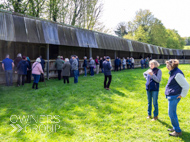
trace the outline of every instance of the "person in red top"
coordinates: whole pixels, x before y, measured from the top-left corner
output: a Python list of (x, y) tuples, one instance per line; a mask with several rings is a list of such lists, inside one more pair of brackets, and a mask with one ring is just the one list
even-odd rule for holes
[(96, 74), (99, 74), (99, 66), (100, 64), (99, 57), (98, 55), (95, 61), (96, 65)]

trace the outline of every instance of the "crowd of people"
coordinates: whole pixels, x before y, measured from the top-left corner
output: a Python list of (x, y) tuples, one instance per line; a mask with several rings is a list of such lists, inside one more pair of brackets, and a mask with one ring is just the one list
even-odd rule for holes
[[(166, 86), (165, 93), (166, 97), (168, 100), (168, 112), (173, 128), (167, 130), (173, 133), (169, 133), (169, 135), (174, 136), (179, 136), (183, 134), (180, 128), (176, 111), (177, 109), (177, 105), (181, 99), (187, 95), (189, 89), (189, 85), (185, 78), (183, 72), (178, 68), (179, 62), (177, 59), (172, 59), (166, 62), (166, 66), (169, 71), (170, 76), (168, 82)], [(44, 74), (45, 62), (40, 55), (32, 65), (31, 64), (29, 57), (23, 56), (19, 53), (13, 63), (13, 60), (9, 58), (9, 55), (6, 55), (6, 58), (2, 62), (2, 67), (5, 72), (6, 82), (7, 87), (13, 85), (12, 79), (13, 69), (17, 76), (17, 86), (20, 86), (20, 82), (23, 86), (25, 82), (25, 79), (27, 83), (31, 83), (31, 73), (34, 79), (32, 87), (34, 89), (38, 89), (38, 81), (44, 81)], [(151, 67), (145, 72), (143, 74), (146, 80), (146, 88), (148, 104), (148, 119), (152, 118), (152, 100), (153, 102), (154, 110), (153, 114), (154, 116), (152, 120), (157, 120), (159, 112), (158, 105), (158, 99), (160, 84), (162, 76), (162, 71), (158, 68), (160, 65), (157, 61), (147, 57), (147, 58), (143, 59), (143, 57), (140, 62), (141, 64), (141, 68)], [(94, 74), (94, 70), (96, 67), (96, 74), (99, 74), (99, 70), (101, 69), (101, 72), (104, 73), (104, 87), (106, 90), (110, 90), (110, 86), (112, 78), (111, 72), (112, 66), (111, 60), (109, 56), (100, 57), (100, 59), (98, 55), (95, 60), (91, 57), (88, 62), (85, 55), (83, 63), (84, 73), (84, 77), (88, 76), (87, 75), (87, 68), (91, 69), (90, 70), (90, 74), (93, 78)], [(72, 55), (70, 59), (66, 58), (64, 60), (62, 56), (58, 56), (55, 62), (55, 67), (58, 73), (58, 81), (63, 77), (63, 83), (69, 83), (69, 78), (70, 76), (74, 77), (74, 83), (78, 83), (79, 69), (79, 59), (77, 55)], [(121, 70), (122, 65), (124, 71), (127, 65), (127, 69), (134, 69), (134, 59), (133, 57), (125, 59), (124, 56), (122, 61), (118, 56), (114, 61), (115, 67), (115, 71)]]

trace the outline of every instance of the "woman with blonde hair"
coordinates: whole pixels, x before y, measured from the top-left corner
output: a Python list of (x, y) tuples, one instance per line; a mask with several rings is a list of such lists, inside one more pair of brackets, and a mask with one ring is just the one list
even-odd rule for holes
[(44, 74), (42, 67), (40, 61), (41, 63), (41, 59), (39, 57), (38, 59), (37, 57), (36, 62), (33, 63), (32, 68), (32, 74), (34, 78), (32, 89), (33, 88), (34, 89), (35, 85), (37, 90), (38, 88), (38, 83), (40, 79), (40, 75), (43, 74)]
[(151, 60), (149, 63), (149, 65), (150, 69), (143, 73), (144, 76), (146, 80), (147, 100), (148, 98), (148, 117), (146, 118), (150, 119), (151, 118), (152, 106), (152, 100), (153, 98), (154, 112), (154, 118), (151, 120), (157, 120), (158, 118), (158, 98), (159, 88), (159, 84), (161, 80), (162, 74), (161, 70), (157, 68), (161, 65), (155, 60)]
[(168, 135), (177, 137), (181, 135), (182, 135), (181, 129), (180, 129), (177, 115), (176, 110), (177, 112), (177, 105), (181, 99), (181, 98), (186, 96), (188, 92), (189, 88), (189, 85), (184, 76), (183, 72), (178, 68), (179, 62), (177, 59), (172, 59), (168, 61), (166, 61), (166, 66), (169, 71), (170, 76), (168, 82), (166, 86), (165, 93), (166, 97), (168, 100), (168, 112), (173, 128), (167, 130), (171, 132), (173, 132)]

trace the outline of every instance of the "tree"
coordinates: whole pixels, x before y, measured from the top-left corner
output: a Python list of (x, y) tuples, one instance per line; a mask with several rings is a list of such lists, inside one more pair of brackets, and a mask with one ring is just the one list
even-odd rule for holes
[(173, 30), (167, 29), (167, 48), (178, 49), (183, 49), (185, 44), (185, 39), (181, 37), (180, 36), (176, 30)]
[(139, 26), (137, 30), (135, 32), (135, 38), (134, 39), (141, 42), (149, 43), (149, 39), (148, 32), (143, 29), (145, 28), (141, 25), (142, 26)]
[(114, 31), (117, 36), (122, 37), (123, 37), (128, 34), (126, 30), (126, 26), (127, 27), (125, 22), (120, 22), (117, 26), (116, 30)]
[(157, 19), (155, 19), (155, 21), (150, 28), (149, 36), (150, 38), (150, 42), (148, 43), (155, 45), (162, 46), (160, 47), (165, 47), (167, 46), (166, 41), (167, 43), (167, 34), (166, 29), (162, 23), (161, 20)]

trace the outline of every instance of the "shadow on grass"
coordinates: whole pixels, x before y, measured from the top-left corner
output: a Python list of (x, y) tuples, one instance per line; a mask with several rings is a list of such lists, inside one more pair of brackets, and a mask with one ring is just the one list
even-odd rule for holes
[[(189, 142), (190, 140), (190, 133), (188, 132), (186, 132), (182, 130), (182, 136), (179, 137), (185, 142)], [(169, 128), (167, 129), (172, 128), (172, 126), (165, 122), (159, 119), (157, 121), (161, 123), (161, 124), (166, 126), (167, 127)]]

